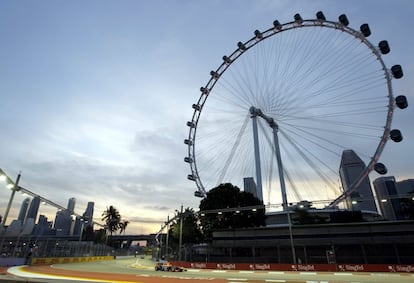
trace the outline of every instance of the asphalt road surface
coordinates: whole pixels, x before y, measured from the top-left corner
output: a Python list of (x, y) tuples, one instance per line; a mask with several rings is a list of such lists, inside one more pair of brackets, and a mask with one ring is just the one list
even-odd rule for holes
[(51, 266), (14, 267), (7, 270), (7, 274), (0, 275), (0, 282), (42, 282), (46, 283), (53, 282), (102, 282), (125, 283), (135, 282), (148, 283), (208, 283), (268, 283), (275, 282), (298, 283), (385, 283), (395, 282), (402, 283), (408, 282), (414, 283), (414, 274), (406, 273), (390, 273), (314, 272), (258, 271), (246, 271), (212, 270), (190, 269), (184, 272), (172, 272), (154, 271), (154, 267), (155, 263), (149, 259), (145, 259), (131, 257), (127, 258), (119, 258), (115, 260), (84, 263), (58, 264)]

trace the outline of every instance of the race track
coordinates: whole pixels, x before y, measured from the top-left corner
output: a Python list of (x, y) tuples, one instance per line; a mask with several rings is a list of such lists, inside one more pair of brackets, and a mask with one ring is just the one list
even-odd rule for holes
[(265, 271), (209, 270), (190, 269), (184, 272), (170, 272), (154, 271), (154, 263), (149, 259), (145, 259), (131, 257), (127, 258), (119, 258), (115, 260), (83, 263), (59, 264), (51, 266), (36, 266), (14, 267), (7, 270), (8, 276), (12, 276), (16, 278), (24, 278), (24, 282), (102, 282), (125, 283), (135, 282), (148, 283), (181, 283), (185, 282), (206, 283), (264, 283), (275, 282), (298, 283), (385, 283), (392, 282), (405, 283), (414, 283), (414, 274), (406, 273), (364, 273), (360, 272), (356, 273), (344, 272), (307, 272)]

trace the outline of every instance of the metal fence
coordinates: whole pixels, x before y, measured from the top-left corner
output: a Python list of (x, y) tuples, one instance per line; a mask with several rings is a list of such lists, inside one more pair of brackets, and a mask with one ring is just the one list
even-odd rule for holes
[(113, 254), (113, 248), (103, 244), (97, 244), (93, 242), (80, 241), (76, 238), (72, 237), (31, 236), (9, 237), (2, 236), (0, 239), (0, 257), (24, 258), (35, 257), (73, 257), (96, 256), (104, 256)]

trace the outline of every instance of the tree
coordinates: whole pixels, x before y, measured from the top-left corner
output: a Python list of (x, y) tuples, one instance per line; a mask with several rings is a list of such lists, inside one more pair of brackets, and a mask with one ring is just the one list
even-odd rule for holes
[[(209, 240), (211, 237), (212, 230), (224, 228), (233, 228), (254, 227), (265, 226), (265, 214), (264, 207), (256, 210), (248, 209), (241, 209), (246, 207), (263, 205), (262, 201), (260, 200), (251, 193), (242, 191), (236, 186), (229, 183), (225, 183), (220, 185), (217, 187), (210, 190), (207, 195), (200, 203), (200, 212), (205, 211), (204, 216), (200, 219), (204, 234)], [(227, 210), (219, 214), (218, 211), (214, 211), (220, 209)], [(215, 213), (210, 213), (211, 209)]]
[(170, 235), (172, 238), (172, 242), (176, 241), (178, 243), (180, 236), (180, 234), (181, 216), (183, 220), (182, 239), (183, 243), (189, 243), (193, 244), (196, 243), (200, 243), (203, 241), (203, 237), (202, 232), (200, 228), (198, 216), (194, 211), (194, 209), (190, 208), (186, 208), (182, 214), (180, 211), (176, 211), (176, 218), (177, 220), (172, 223), (170, 227)]
[(123, 231), (125, 234), (125, 232), (127, 225), (128, 227), (129, 221), (124, 221), (126, 220), (122, 221), (119, 223), (120, 233), (121, 235)]
[(115, 207), (111, 205), (110, 207), (105, 210), (102, 214), (102, 219), (105, 223), (105, 229), (109, 231), (111, 236), (112, 236), (113, 232), (116, 232), (120, 227), (121, 217), (119, 212)]
[[(198, 214), (193, 211), (195, 210), (191, 208), (187, 208), (182, 212), (177, 210), (172, 222), (170, 223), (170, 227), (168, 231), (168, 248), (171, 248), (171, 251), (176, 251), (177, 255), (180, 251), (179, 248), (180, 234), (182, 238), (182, 244), (184, 248), (188, 247), (189, 245), (203, 243), (204, 237), (200, 225)], [(181, 218), (182, 220), (182, 233), (181, 230)], [(168, 250), (166, 254), (170, 254), (170, 250)]]

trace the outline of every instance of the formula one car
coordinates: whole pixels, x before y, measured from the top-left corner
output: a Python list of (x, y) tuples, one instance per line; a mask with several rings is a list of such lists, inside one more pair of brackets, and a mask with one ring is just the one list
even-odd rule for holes
[(175, 266), (168, 262), (168, 261), (166, 262), (157, 262), (155, 266), (155, 271), (162, 271), (177, 272), (181, 272), (186, 271), (183, 267)]

